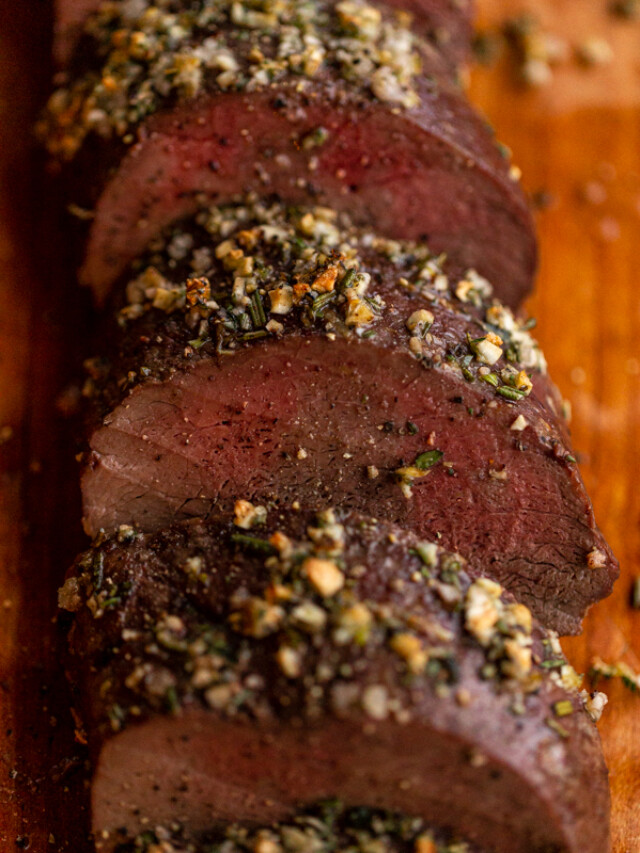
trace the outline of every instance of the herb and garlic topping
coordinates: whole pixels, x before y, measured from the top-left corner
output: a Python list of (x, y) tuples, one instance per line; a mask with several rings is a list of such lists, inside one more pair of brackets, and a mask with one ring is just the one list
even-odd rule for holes
[[(357, 711), (374, 720), (392, 718), (403, 724), (411, 719), (414, 691), (427, 691), (465, 707), (474, 703), (474, 693), (465, 686), (470, 677), (491, 683), (513, 714), (525, 713), (527, 697), (554, 683), (567, 692), (549, 717), (549, 726), (562, 735), (557, 717), (583, 710), (576, 675), (552, 647), (552, 667), (535, 638), (530, 610), (506, 597), (498, 584), (483, 578), (470, 582), (461, 558), (374, 521), (347, 519), (343, 524), (332, 510), (320, 514), (301, 537), (293, 538), (276, 527), (264, 533), (265, 509), (238, 500), (233, 531), (215, 525), (191, 547), (193, 526), (176, 529), (181, 545), (168, 547), (161, 565), (148, 555), (163, 551), (158, 542), (138, 534), (131, 528), (121, 528), (116, 538), (95, 545), (78, 563), (78, 572), (67, 580), (60, 594), (61, 607), (84, 614), (85, 625), (101, 619), (100, 632), (110, 636), (111, 672), (100, 687), (113, 731), (151, 710), (178, 712), (187, 705), (204, 705), (226, 716), (244, 715), (259, 720), (292, 713), (310, 720), (328, 709), (339, 716)], [(360, 595), (377, 571), (382, 579), (399, 560), (398, 571), (381, 583), (403, 597)]]
[(421, 53), (425, 45), (406, 25), (409, 16), (399, 13), (393, 20), (384, 18), (379, 9), (361, 0), (311, 2), (296, 0), (227, 0), (211, 3), (201, 0), (187, 5), (171, 0), (129, 0), (125, 2), (105, 2), (85, 25), (85, 37), (92, 41), (91, 51), (99, 57), (101, 68), (87, 70), (77, 81), (63, 86), (52, 94), (40, 130), (52, 154), (66, 161), (73, 158), (89, 134), (121, 139), (126, 145), (134, 142), (136, 126), (166, 103), (195, 98), (203, 92), (255, 91), (287, 80), (299, 88), (328, 75), (358, 87), (380, 101), (407, 108), (415, 107), (419, 100), (414, 81), (422, 66)]
[(249, 828), (236, 824), (194, 838), (179, 825), (168, 827), (156, 827), (117, 847), (116, 853), (474, 853), (478, 848), (463, 841), (454, 840), (440, 830), (432, 827), (419, 817), (411, 817), (366, 807), (348, 808), (338, 801), (330, 800), (306, 809), (288, 821), (261, 828)]
[(151, 246), (138, 275), (126, 285), (126, 304), (118, 316), (123, 325), (155, 308), (167, 314), (184, 313), (188, 324), (196, 333), (191, 345), (195, 350), (214, 339), (218, 353), (259, 338), (282, 335), (291, 319), (306, 328), (320, 324), (328, 331), (350, 330), (362, 335), (379, 318), (385, 307), (384, 301), (370, 292), (371, 274), (365, 270), (357, 240), (341, 239), (336, 213), (325, 209), (289, 210), (276, 203), (270, 205), (251, 198), (246, 204), (204, 209), (195, 218), (189, 231), (175, 228)]
[[(170, 340), (181, 334), (181, 358), (230, 353), (257, 340), (279, 337), (291, 331), (322, 330), (329, 342), (349, 334), (399, 345), (427, 368), (439, 366), (483, 387), (509, 403), (517, 403), (532, 392), (531, 373), (546, 373), (545, 357), (530, 332), (533, 323), (516, 317), (511, 310), (492, 298), (492, 286), (472, 270), (450, 280), (446, 256), (432, 254), (427, 244), (386, 239), (352, 225), (345, 216), (325, 207), (288, 207), (251, 196), (223, 206), (203, 207), (192, 219), (172, 227), (151, 244), (124, 289), (124, 304), (119, 308), (118, 321), (123, 328), (153, 312), (171, 323)], [(523, 416), (512, 428), (521, 431), (529, 424)], [(148, 370), (128, 380), (129, 386), (148, 374)]]

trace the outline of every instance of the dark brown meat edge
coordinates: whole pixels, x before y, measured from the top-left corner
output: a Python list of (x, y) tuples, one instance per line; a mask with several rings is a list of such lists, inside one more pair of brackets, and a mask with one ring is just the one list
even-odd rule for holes
[[(566, 670), (552, 640), (534, 625), (532, 667), (505, 681), (520, 658), (506, 640), (526, 649), (527, 610), (513, 604), (491, 628), (485, 649), (469, 633), (488, 625), (485, 608), (474, 609), (468, 580), (458, 561), (440, 552), (425, 577), (417, 539), (397, 528), (347, 519), (346, 543), (336, 556), (347, 585), (325, 597), (311, 590), (309, 562), (283, 559), (287, 544), (279, 538), (280, 559), (253, 555), (248, 544), (235, 545), (225, 525), (190, 523), (121, 546), (113, 539), (86, 556), (65, 588), (63, 603), (78, 611), (71, 635), (71, 680), (77, 689), (94, 756), (93, 827), (99, 850), (111, 850), (120, 834), (133, 835), (142, 827), (175, 819), (197, 832), (217, 822), (237, 821), (257, 825), (288, 818), (302, 805), (325, 797), (421, 816), (498, 853), (601, 852), (608, 850), (608, 788), (599, 739), (577, 692), (560, 686)], [(394, 645), (398, 636), (416, 636), (433, 657), (426, 670)], [(354, 604), (374, 614), (370, 633), (332, 639), (339, 628), (353, 623)], [(328, 621), (323, 629), (297, 628), (297, 605), (318, 607)], [(326, 558), (339, 539), (333, 526), (309, 553)], [(295, 515), (278, 517), (277, 530), (297, 533), (305, 523)], [(278, 631), (269, 633), (274, 603), (287, 611)], [(300, 668), (281, 649), (299, 656)], [(551, 659), (556, 670), (538, 665)]]
[[(345, 328), (339, 316), (309, 325), (297, 311), (282, 318), (283, 334), (241, 344), (219, 356), (214, 321), (197, 350), (189, 344), (197, 334), (181, 314), (152, 311), (115, 336), (110, 351), (114, 364), (97, 389), (82, 481), (85, 527), (90, 536), (128, 522), (152, 531), (182, 518), (207, 514), (213, 506), (227, 507), (240, 495), (286, 507), (296, 500), (316, 508), (336, 504), (394, 521), (465, 555), (474, 573), (491, 575), (526, 603), (543, 623), (563, 634), (577, 633), (586, 608), (610, 593), (619, 568), (598, 528), (571, 449), (557, 391), (544, 374), (532, 371), (533, 393), (513, 403), (479, 378), (479, 362), (471, 359), (468, 341), (486, 333), (485, 310), (443, 295), (413, 293), (397, 284), (403, 274), (415, 279), (415, 268), (396, 264), (372, 250), (365, 250), (363, 268), (373, 274), (369, 295), (383, 298), (386, 306), (366, 337)], [(442, 451), (442, 461), (413, 483), (411, 498), (404, 495), (396, 474), (425, 451)], [(431, 310), (435, 318), (419, 357), (412, 352), (407, 320), (417, 309)], [(212, 290), (224, 289), (228, 275), (219, 268)], [(493, 368), (497, 375), (510, 365), (503, 356)], [(286, 281), (292, 267), (279, 266)]]
[[(454, 68), (468, 60), (472, 36), (473, 0), (385, 0), (376, 4), (408, 11), (415, 16), (414, 29), (424, 34), (437, 45), (447, 62)], [(100, 7), (102, 0), (55, 0), (55, 21), (53, 53), (57, 66), (65, 67), (71, 59), (82, 33), (83, 26), (87, 18)]]

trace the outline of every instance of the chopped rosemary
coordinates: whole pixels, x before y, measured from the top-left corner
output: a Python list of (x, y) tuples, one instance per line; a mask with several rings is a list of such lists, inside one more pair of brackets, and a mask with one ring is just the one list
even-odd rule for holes
[(252, 317), (251, 308), (251, 303), (249, 306), (250, 314), (244, 313), (240, 314), (237, 320), (238, 327), (244, 331), (248, 331), (252, 330), (254, 324), (251, 318)]
[(437, 464), (442, 458), (444, 454), (442, 451), (436, 449), (421, 453), (416, 458), (414, 462), (415, 467), (421, 470), (428, 470)]
[(102, 586), (104, 579), (104, 555), (102, 552), (98, 552), (95, 556), (92, 563), (93, 575), (93, 581), (94, 593), (98, 593)]
[(179, 706), (180, 708), (177, 692), (175, 687), (172, 686), (167, 689), (165, 696), (166, 704), (170, 713), (175, 714), (179, 711)]
[(262, 298), (258, 290), (255, 290), (251, 296), (250, 302), (248, 307), (254, 327), (259, 328), (264, 327), (267, 321)]
[(203, 345), (210, 341), (210, 337), (202, 337), (194, 339), (188, 341), (190, 347), (196, 350), (200, 349)]
[(329, 139), (330, 133), (326, 128), (319, 126), (319, 127), (307, 134), (303, 140), (303, 149), (308, 150), (322, 145)]
[(514, 388), (507, 386), (502, 386), (497, 389), (497, 393), (508, 400), (513, 402), (517, 402), (523, 399), (525, 395), (521, 392)]
[(462, 368), (462, 373), (465, 379), (470, 382), (474, 380), (474, 375), (471, 370), (465, 367)]
[(263, 329), (258, 329), (258, 330), (247, 332), (239, 337), (239, 340), (244, 341), (249, 341), (258, 339), (263, 338), (268, 336), (268, 332)]
[(329, 292), (325, 293), (318, 296), (314, 299), (311, 308), (314, 318), (319, 316), (336, 298), (336, 294), (334, 290)]
[(548, 659), (540, 663), (541, 668), (548, 669), (555, 669), (560, 668), (565, 665), (565, 661), (562, 659)]
[(114, 704), (108, 709), (107, 714), (110, 720), (112, 727), (116, 730), (118, 730), (126, 719), (126, 713), (120, 705)]
[(276, 548), (266, 540), (245, 534), (235, 532), (231, 534), (231, 540), (235, 543), (251, 551), (268, 555), (273, 555), (277, 553)]
[[(413, 548), (409, 549), (408, 553), (414, 556), (418, 556), (424, 565), (429, 568), (436, 568), (438, 561), (437, 545), (427, 542), (420, 542)], [(429, 576), (428, 572), (426, 576)]]
[(355, 268), (354, 270), (353, 268), (348, 270), (341, 280), (337, 286), (338, 292), (343, 292), (350, 287), (351, 287), (356, 274)]
[(494, 373), (490, 373), (486, 374), (480, 374), (479, 377), (481, 380), (497, 388), (499, 384), (498, 376)]
[(599, 658), (595, 658), (592, 663), (589, 673), (589, 678), (595, 687), (601, 678), (611, 679), (612, 678), (619, 677), (623, 685), (632, 692), (636, 693), (640, 692), (640, 675), (635, 672), (629, 665), (623, 662), (619, 662), (612, 664), (608, 664)]

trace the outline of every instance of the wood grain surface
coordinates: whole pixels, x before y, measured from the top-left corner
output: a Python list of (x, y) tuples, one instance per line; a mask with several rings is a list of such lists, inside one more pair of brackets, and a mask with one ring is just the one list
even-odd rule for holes
[[(0, 0), (0, 850), (88, 852), (86, 754), (74, 738), (61, 671), (59, 630), (55, 624), (55, 592), (69, 559), (83, 545), (70, 425), (58, 413), (54, 401), (73, 376), (83, 352), (89, 353), (87, 299), (74, 286), (71, 250), (65, 237), (65, 218), (47, 183), (31, 133), (32, 120), (47, 90), (51, 11), (45, 0)], [(474, 70), (471, 83), (472, 99), (483, 108), (522, 169), (525, 187), (548, 205), (538, 216), (542, 255), (538, 291), (531, 304), (553, 376), (573, 408), (573, 434), (598, 519), (622, 564), (622, 576), (613, 596), (590, 612), (583, 635), (564, 644), (578, 670), (585, 672), (595, 654), (609, 661), (623, 659), (640, 671), (640, 613), (629, 606), (631, 584), (640, 571), (640, 33), (640, 21), (623, 21), (608, 14), (605, 0), (480, 0), (480, 27), (495, 30), (507, 17), (527, 8), (569, 47), (547, 87), (531, 92), (522, 88), (507, 48), (491, 68)], [(640, 852), (640, 698), (617, 684), (606, 685), (611, 700), (599, 725), (611, 773), (614, 853)], [(571, 54), (593, 35), (607, 40), (614, 49), (614, 60), (605, 67), (584, 68)]]

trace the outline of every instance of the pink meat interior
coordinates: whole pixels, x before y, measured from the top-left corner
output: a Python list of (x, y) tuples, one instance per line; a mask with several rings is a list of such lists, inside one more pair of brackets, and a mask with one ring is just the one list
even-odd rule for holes
[[(603, 576), (586, 568), (586, 554), (595, 541), (591, 509), (566, 468), (543, 447), (532, 429), (517, 434), (508, 428), (518, 414), (514, 406), (483, 407), (483, 392), (444, 370), (427, 370), (401, 351), (381, 350), (370, 341), (350, 342), (311, 336), (253, 346), (221, 360), (207, 359), (161, 383), (151, 381), (135, 389), (91, 436), (92, 459), (83, 476), (85, 525), (90, 533), (131, 523), (152, 531), (184, 517), (204, 515), (217, 503), (229, 507), (238, 498), (289, 506), (296, 500), (306, 507), (340, 506), (403, 524), (467, 557), (475, 571), (484, 571), (517, 588), (526, 600), (579, 615)], [(404, 496), (397, 481), (397, 470), (433, 448), (443, 452), (442, 461), (414, 483), (412, 498)], [(567, 587), (560, 565), (582, 574)]]
[(565, 850), (550, 809), (526, 781), (511, 769), (490, 759), (483, 767), (471, 766), (466, 741), (427, 725), (382, 723), (367, 727), (334, 720), (311, 727), (275, 726), (262, 732), (254, 726), (222, 722), (206, 712), (193, 711), (176, 718), (157, 718), (111, 739), (103, 749), (93, 782), (93, 829), (99, 839), (101, 831), (125, 828), (130, 832), (165, 822), (185, 821), (193, 832), (209, 829), (216, 821), (236, 821), (266, 824), (290, 816), (299, 806), (336, 795), (348, 805), (366, 805), (419, 815), (496, 850), (525, 853), (535, 850)]

